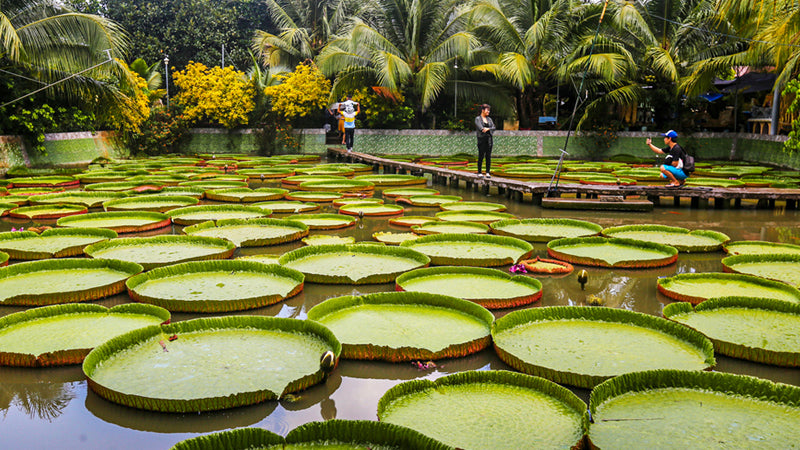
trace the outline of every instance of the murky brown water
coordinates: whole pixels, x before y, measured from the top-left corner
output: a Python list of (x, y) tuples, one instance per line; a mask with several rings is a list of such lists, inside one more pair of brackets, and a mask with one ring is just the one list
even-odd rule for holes
[[(79, 366), (44, 369), (0, 368), (0, 448), (42, 448), (165, 449), (182, 440), (202, 434), (247, 426), (264, 428), (283, 435), (303, 423), (333, 418), (375, 420), (378, 400), (387, 389), (404, 381), (419, 378), (437, 378), (460, 370), (509, 369), (490, 349), (470, 357), (441, 361), (435, 370), (421, 371), (409, 364), (343, 361), (325, 383), (308, 389), (294, 402), (269, 402), (253, 406), (200, 414), (163, 414), (132, 409), (109, 402), (89, 391)], [(520, 217), (558, 217), (588, 220), (604, 226), (651, 223), (716, 230), (727, 234), (734, 240), (762, 240), (800, 244), (800, 211), (756, 210), (754, 204), (745, 204), (741, 210), (692, 210), (687, 206), (658, 208), (652, 213), (606, 213), (544, 210), (527, 203), (514, 203), (496, 195), (486, 197), (478, 193), (441, 186), (433, 186), (446, 194), (462, 195), (465, 200), (481, 200), (507, 203), (510, 212)], [(659, 269), (635, 271), (627, 270), (589, 269), (590, 278), (583, 292), (573, 275), (539, 278), (543, 284), (543, 297), (535, 306), (580, 305), (589, 293), (607, 300), (607, 305), (657, 315), (669, 300), (656, 291), (656, 278), (687, 272), (715, 272), (721, 270), (722, 252), (706, 254), (681, 254), (676, 265)], [(277, 305), (239, 313), (304, 319), (308, 309), (331, 297), (393, 290), (393, 284), (358, 286), (332, 286), (307, 283), (301, 294)], [(779, 382), (800, 385), (800, 369), (784, 369), (717, 356), (719, 371), (756, 376)], [(365, 218), (360, 225), (347, 229), (319, 233), (355, 236), (358, 241), (369, 240), (376, 230), (408, 231), (403, 228), (389, 226), (386, 219)], [(260, 253), (280, 254), (303, 245), (294, 244), (237, 250), (237, 255)], [(30, 222), (4, 218), (0, 222), (0, 231), (8, 231), (11, 227), (32, 226)], [(96, 302), (108, 306), (131, 301), (126, 294)], [(406, 215), (433, 215), (438, 209), (410, 207)], [(0, 317), (24, 309), (0, 306)], [(173, 313), (173, 320), (184, 320), (200, 316)], [(147, 234), (180, 233), (179, 226)], [(587, 402), (589, 390), (574, 389), (576, 393)], [(546, 256), (545, 245), (535, 245), (536, 254)], [(320, 212), (336, 212), (330, 205)], [(496, 318), (510, 311), (497, 311)]]

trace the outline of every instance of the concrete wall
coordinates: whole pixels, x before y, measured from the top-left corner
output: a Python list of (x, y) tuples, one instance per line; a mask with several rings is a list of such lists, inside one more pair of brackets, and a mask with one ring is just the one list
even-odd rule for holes
[[(254, 130), (249, 129), (239, 130), (233, 130), (206, 128), (192, 130), (187, 143), (180, 149), (183, 153), (192, 154), (213, 153), (217, 154), (236, 153), (254, 154), (258, 152), (258, 146)], [(295, 137), (299, 139), (301, 146), (301, 153), (312, 154), (322, 154), (326, 152), (325, 135), (323, 129), (302, 129), (294, 131)]]
[(8, 168), (18, 166), (78, 165), (88, 163), (97, 157), (118, 158), (128, 157), (128, 152), (123, 149), (115, 143), (113, 133), (100, 131), (102, 132), (79, 132), (46, 134), (44, 144), (45, 152), (29, 150), (21, 138), (16, 136), (0, 136), (0, 168)]

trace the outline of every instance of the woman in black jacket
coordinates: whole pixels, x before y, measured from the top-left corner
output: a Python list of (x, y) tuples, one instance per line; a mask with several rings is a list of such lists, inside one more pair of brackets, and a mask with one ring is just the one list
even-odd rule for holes
[(486, 167), (485, 174), (486, 178), (490, 178), (491, 154), (493, 144), (492, 133), (496, 128), (492, 120), (489, 116), (490, 110), (490, 105), (484, 103), (481, 107), (480, 115), (475, 118), (475, 123), (477, 134), (478, 158), (477, 162), (478, 166), (477, 173), (479, 177), (482, 177), (481, 168), (484, 157), (486, 160)]

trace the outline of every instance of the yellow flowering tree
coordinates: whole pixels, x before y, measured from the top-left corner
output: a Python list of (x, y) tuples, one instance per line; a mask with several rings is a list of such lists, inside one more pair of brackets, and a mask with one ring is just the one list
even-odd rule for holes
[(253, 84), (243, 72), (237, 71), (231, 67), (221, 68), (217, 66), (209, 68), (200, 63), (190, 62), (183, 71), (174, 73), (174, 83), (179, 89), (178, 95), (173, 98), (174, 102), (184, 108), (183, 116), (192, 123), (203, 122), (213, 124), (218, 124), (226, 128), (231, 128), (248, 123), (249, 114), (255, 109), (255, 88)]
[(138, 132), (141, 125), (150, 116), (150, 101), (148, 97), (149, 91), (146, 81), (121, 61), (118, 62), (128, 69), (128, 78), (120, 81), (120, 91), (121, 95), (118, 101), (106, 108), (103, 115), (107, 118), (106, 121), (111, 127), (123, 133)]
[(331, 82), (327, 80), (316, 66), (311, 64), (299, 64), (292, 73), (277, 75), (282, 82), (278, 85), (265, 88), (264, 92), (271, 100), (272, 112), (292, 122), (301, 117), (307, 117), (327, 106), (331, 88)]

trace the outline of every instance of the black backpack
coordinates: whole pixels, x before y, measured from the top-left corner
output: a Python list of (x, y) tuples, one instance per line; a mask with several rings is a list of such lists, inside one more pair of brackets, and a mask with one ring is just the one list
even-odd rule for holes
[(689, 174), (690, 174), (695, 171), (695, 158), (687, 153), (684, 152), (684, 156), (683, 161), (684, 162), (683, 169), (684, 173)]

